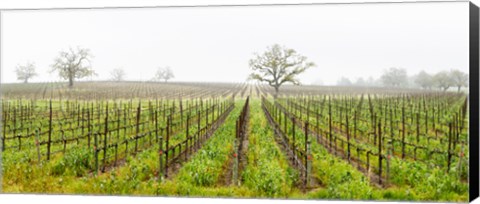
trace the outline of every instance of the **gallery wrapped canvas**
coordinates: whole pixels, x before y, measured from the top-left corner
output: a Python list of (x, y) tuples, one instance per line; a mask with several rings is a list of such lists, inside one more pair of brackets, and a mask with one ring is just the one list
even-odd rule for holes
[(0, 181), (2, 193), (124, 196), (266, 199), (438, 202), (468, 202), (478, 197), (479, 35), (478, 7), (467, 1), (439, 2), (304, 3), (280, 4), (169, 5), (136, 7), (1, 9), (1, 76)]

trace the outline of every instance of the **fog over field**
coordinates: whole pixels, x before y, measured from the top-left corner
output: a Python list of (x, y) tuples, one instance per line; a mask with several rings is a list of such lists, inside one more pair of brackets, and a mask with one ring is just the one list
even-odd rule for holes
[(378, 79), (385, 68), (396, 67), (405, 68), (410, 76), (422, 70), (433, 73), (443, 70), (458, 69), (468, 74), (468, 20), (467, 1), (458, 3), (374, 4), (296, 6), (203, 7), (173, 8), (58, 10), (8, 11), (1, 14), (1, 83), (18, 82), (14, 70), (16, 65), (30, 61), (35, 62), (38, 75), (31, 82), (60, 80), (56, 73), (47, 73), (59, 51), (78, 46), (89, 49), (94, 56), (92, 66), (99, 75), (92, 80), (106, 80), (110, 78), (110, 71), (121, 66), (126, 72), (125, 80), (150, 80), (159, 66), (170, 66), (175, 74), (173, 81), (201, 81), (242, 82), (246, 80), (250, 71), (248, 64), (254, 52), (262, 53), (266, 47), (276, 43), (294, 49), (318, 65), (308, 70), (299, 77), (303, 84), (321, 82), (328, 85), (335, 84), (343, 75), (353, 81), (362, 76), (365, 80), (370, 76)]

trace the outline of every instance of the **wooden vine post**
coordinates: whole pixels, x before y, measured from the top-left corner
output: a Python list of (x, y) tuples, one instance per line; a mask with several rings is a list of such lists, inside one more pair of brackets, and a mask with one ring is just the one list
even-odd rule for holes
[(311, 170), (312, 166), (311, 161), (312, 163), (311, 146), (311, 141), (308, 136), (309, 127), (309, 123), (307, 121), (305, 124), (305, 166), (305, 187), (308, 188), (311, 186)]
[(379, 131), (378, 139), (379, 137), (378, 144), (378, 155), (379, 161), (378, 159), (379, 165), (379, 174), (378, 172), (379, 180), (379, 184), (382, 184), (382, 138), (381, 125), (381, 121), (379, 121), (378, 126), (378, 133)]
[(172, 117), (173, 116), (169, 115), (167, 120), (166, 135), (166, 142), (165, 155), (165, 177), (168, 177), (168, 165), (169, 141), (170, 137), (171, 121)]
[(345, 114), (346, 121), (346, 125), (347, 141), (347, 158), (349, 163), (351, 163), (351, 158), (350, 160), (351, 155), (350, 144), (350, 140), (349, 125), (349, 119), (348, 114)]
[(329, 148), (332, 149), (332, 135), (333, 137), (332, 132), (332, 119), (331, 104), (331, 97), (329, 97), (329, 102), (328, 106), (329, 105), (328, 109), (329, 113)]
[(297, 157), (295, 153), (296, 149), (295, 139), (296, 141), (295, 132), (295, 118), (293, 115), (291, 119), (292, 121), (292, 148), (294, 156), (294, 162), (296, 162)]
[(199, 149), (200, 138), (201, 134), (201, 113), (198, 109), (197, 111), (197, 117), (198, 115), (197, 124), (197, 132), (196, 136), (197, 138), (195, 144), (195, 151)]
[(354, 125), (353, 129), (354, 133), (353, 135), (356, 140), (357, 136), (357, 110), (354, 110)]
[(51, 143), (52, 129), (52, 102), (50, 99), (49, 108), (49, 130), (48, 135), (47, 152), (47, 160), (50, 160)]
[(390, 184), (389, 183), (389, 181), (390, 175), (389, 177), (390, 171), (390, 162), (392, 158), (393, 154), (393, 150), (392, 148), (393, 144), (393, 140), (390, 140), (389, 143), (390, 148), (387, 149), (387, 153), (386, 168), (386, 185)]
[(186, 131), (185, 137), (186, 135), (186, 139), (185, 156), (185, 161), (187, 160), (189, 151), (189, 133), (190, 119), (190, 115), (191, 114), (187, 113), (186, 125), (186, 129), (185, 133)]
[(403, 105), (402, 110), (402, 159), (406, 158), (405, 157), (405, 118), (404, 113), (405, 115), (404, 111), (405, 113), (405, 108)]
[(288, 113), (284, 112), (284, 132), (286, 136), (287, 134), (287, 129), (288, 131), (287, 126), (288, 119), (287, 114)]
[(139, 104), (137, 108), (136, 123), (136, 130), (135, 134), (136, 132), (135, 139), (135, 153), (134, 151), (135, 155), (138, 151), (138, 141), (139, 131), (139, 127), (141, 112), (141, 102), (139, 102)]
[[(237, 145), (240, 145), (239, 139), (237, 136), (234, 141), (233, 148), (234, 149), (233, 154), (233, 169), (232, 174), (233, 172), (232, 179), (232, 183), (233, 185), (237, 185), (238, 181), (238, 167), (239, 163), (238, 158), (238, 150)], [(238, 123), (239, 125), (239, 121), (238, 120), (236, 121), (237, 125), (237, 129), (239, 128)], [(239, 133), (240, 130), (238, 130), (235, 132)]]
[(96, 132), (94, 135), (94, 148), (93, 146), (95, 161), (95, 175), (98, 175), (99, 166), (98, 161), (98, 135)]
[(164, 168), (163, 159), (164, 152), (163, 147), (163, 136), (159, 136), (159, 144), (158, 142), (159, 148), (159, 178), (159, 182), (163, 182), (164, 178), (164, 175), (166, 175), (168, 169)]
[(183, 120), (184, 116), (183, 109), (183, 104), (182, 99), (180, 96), (179, 102), (179, 106), (180, 110), (181, 120), (180, 119), (181, 123), (181, 126), (183, 126)]
[(205, 116), (206, 122), (206, 126), (204, 127), (208, 128), (209, 126), (209, 108), (210, 110), (209, 105), (207, 105), (206, 108), (206, 112)]
[(394, 141), (393, 120), (393, 116), (394, 118), (393, 113), (391, 108), (390, 111), (390, 128), (391, 148), (392, 153), (395, 152)]
[(40, 147), (39, 134), (39, 129), (36, 129), (35, 132), (35, 142), (37, 153), (38, 161), (40, 165), (41, 159)]
[(450, 121), (448, 124), (449, 129), (448, 136), (448, 144), (447, 161), (447, 173), (449, 172), (451, 164), (451, 159), (452, 155), (451, 151), (452, 137), (452, 124)]
[(316, 140), (318, 144), (320, 141), (320, 135), (319, 122), (319, 118), (318, 105), (315, 112), (316, 114)]
[[(1, 125), (2, 129), (3, 127), (2, 143), (2, 149), (1, 147), (2, 152), (5, 151), (5, 147), (6, 135), (6, 128), (7, 130), (6, 125), (7, 117), (4, 113), (3, 118), (3, 123)], [(5, 109), (3, 108), (2, 108), (3, 110)]]
[(106, 116), (105, 117), (104, 136), (103, 151), (103, 162), (102, 171), (105, 171), (107, 155), (107, 149), (108, 131), (108, 103), (107, 101), (105, 112)]

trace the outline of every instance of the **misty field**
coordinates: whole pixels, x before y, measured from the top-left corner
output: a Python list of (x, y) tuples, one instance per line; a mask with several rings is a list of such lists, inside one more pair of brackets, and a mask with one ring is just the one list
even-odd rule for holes
[(466, 93), (393, 88), (306, 86), (282, 86), (279, 92), (267, 85), (239, 83), (79, 82), (73, 87), (59, 83), (2, 84), (2, 125), (1, 129), (2, 173), (2, 191), (8, 193), (175, 196), (261, 198), (446, 201), (465, 202), (468, 198), (468, 101)]

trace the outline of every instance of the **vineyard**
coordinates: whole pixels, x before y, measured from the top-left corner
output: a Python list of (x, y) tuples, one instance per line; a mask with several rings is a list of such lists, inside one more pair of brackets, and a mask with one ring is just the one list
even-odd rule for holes
[(469, 111), (468, 96), (463, 93), (401, 89), (312, 86), (283, 86), (277, 97), (273, 88), (261, 84), (122, 82), (79, 82), (73, 89), (62, 83), (2, 84), (1, 118), (2, 192), (134, 195), (269, 198), (452, 201), (465, 202), (468, 198), (468, 147)]

